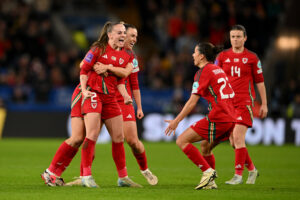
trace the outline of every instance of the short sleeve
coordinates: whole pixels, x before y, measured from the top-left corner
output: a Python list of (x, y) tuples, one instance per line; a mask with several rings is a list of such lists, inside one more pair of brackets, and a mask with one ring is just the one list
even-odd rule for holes
[(220, 53), (219, 53), (214, 63), (216, 65), (222, 68), (222, 54), (223, 56), (222, 52)]
[(90, 72), (93, 66), (97, 60), (98, 54), (99, 53), (98, 48), (92, 48), (94, 49), (90, 49), (85, 56), (83, 60), (83, 64), (81, 68), (80, 74), (88, 74), (89, 70)]
[(205, 92), (208, 87), (209, 83), (209, 75), (207, 71), (207, 70), (203, 71), (198, 71), (195, 76), (194, 78), (194, 82), (192, 88), (192, 94), (196, 94), (202, 96), (203, 96)]
[(139, 71), (139, 65), (138, 61), (136, 57), (134, 57), (132, 61), (133, 66), (133, 70), (132, 73), (135, 73)]
[(254, 82), (257, 83), (263, 82), (264, 80), (262, 68), (261, 62), (257, 56), (255, 56), (252, 68), (252, 73), (254, 78)]
[(117, 81), (117, 85), (124, 84), (125, 84), (125, 79), (127, 78), (119, 78)]
[(131, 90), (139, 90), (138, 74), (136, 71), (135, 73), (131, 73), (129, 76), (129, 80), (131, 88), (133, 89)]

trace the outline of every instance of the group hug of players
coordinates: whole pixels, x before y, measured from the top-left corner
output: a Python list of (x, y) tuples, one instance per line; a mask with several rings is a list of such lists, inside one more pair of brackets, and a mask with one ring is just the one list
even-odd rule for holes
[[(139, 69), (138, 62), (133, 47), (137, 41), (138, 32), (135, 26), (121, 22), (107, 22), (102, 29), (98, 40), (94, 42), (80, 64), (80, 83), (73, 92), (71, 107), (71, 119), (72, 135), (60, 145), (50, 165), (40, 176), (48, 186), (66, 186), (79, 185), (87, 187), (99, 187), (92, 175), (92, 164), (95, 157), (95, 145), (102, 126), (105, 125), (111, 137), (112, 143), (112, 156), (116, 166), (118, 175), (118, 187), (143, 187), (129, 178), (127, 172), (124, 145), (124, 138), (130, 146), (140, 168), (141, 173), (151, 186), (158, 184), (158, 178), (149, 170), (144, 145), (138, 138), (135, 113), (132, 103), (134, 97), (137, 107), (136, 115), (139, 120), (144, 116), (142, 106), (137, 73)], [(231, 28), (230, 33), (231, 49), (223, 50), (207, 42), (202, 42), (196, 45), (193, 54), (194, 65), (199, 68), (194, 77), (194, 82), (190, 98), (186, 103), (181, 112), (172, 120), (164, 120), (169, 124), (165, 131), (166, 135), (174, 134), (178, 125), (195, 107), (200, 97), (205, 98), (209, 104), (209, 114), (204, 118), (196, 122), (188, 128), (177, 138), (176, 143), (192, 162), (203, 171), (202, 177), (195, 189), (217, 189), (217, 185), (214, 180), (217, 176), (215, 169), (215, 160), (212, 149), (222, 141), (229, 140), (235, 151), (235, 175), (226, 184), (234, 185), (243, 183), (242, 175), (245, 165), (249, 172), (246, 184), (255, 184), (258, 173), (248, 153), (245, 143), (245, 137), (248, 127), (252, 127), (253, 117), (253, 111), (255, 95), (254, 84), (256, 85), (261, 98), (261, 104), (258, 115), (262, 118), (266, 117), (268, 111), (267, 106), (266, 92), (261, 64), (256, 54), (248, 50), (244, 47), (247, 37), (245, 28), (241, 25), (236, 25)], [(65, 183), (61, 176), (76, 154), (81, 145), (80, 177), (69, 183)], [(201, 141), (201, 153), (192, 143)]]

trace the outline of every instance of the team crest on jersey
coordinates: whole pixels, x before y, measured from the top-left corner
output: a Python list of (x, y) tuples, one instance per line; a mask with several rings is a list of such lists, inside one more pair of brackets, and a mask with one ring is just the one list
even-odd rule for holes
[(242, 58), (242, 61), (245, 65), (248, 61), (248, 58)]
[(116, 61), (116, 57), (115, 56), (111, 56), (111, 58), (112, 60)]
[(92, 108), (95, 109), (97, 106), (97, 102), (93, 103), (91, 103)]
[(120, 65), (124, 63), (124, 61), (121, 57), (119, 60), (119, 63)]

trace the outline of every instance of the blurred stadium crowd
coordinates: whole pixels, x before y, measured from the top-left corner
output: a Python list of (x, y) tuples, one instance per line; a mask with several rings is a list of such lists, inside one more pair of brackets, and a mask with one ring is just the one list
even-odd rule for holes
[[(135, 24), (139, 30), (139, 41), (136, 48), (142, 68), (140, 75), (140, 83), (142, 87), (153, 90), (170, 89), (175, 88), (173, 98), (167, 110), (176, 113), (185, 100), (185, 91), (189, 91), (191, 87), (194, 73), (196, 69), (193, 65), (191, 57), (194, 47), (197, 42), (205, 40), (217, 45), (223, 44), (225, 48), (229, 48), (228, 37), (228, 30), (233, 24), (240, 23), (246, 27), (248, 35), (247, 48), (257, 53), (263, 63), (267, 48), (272, 39), (275, 35), (280, 18), (284, 13), (284, 1), (278, 0), (255, 0), (251, 1), (241, 0), (180, 0), (172, 1), (146, 0), (142, 1), (134, 0), (120, 1), (94, 1), (72, 0), (68, 1), (32, 0), (1, 0), (0, 5), (0, 96), (6, 101), (25, 104), (28, 102), (43, 103), (49, 102), (49, 95), (52, 89), (68, 86), (74, 88), (79, 81), (79, 63), (87, 49), (75, 44), (67, 46), (62, 45), (61, 39), (56, 32), (53, 16), (66, 10), (72, 13), (80, 11), (75, 7), (83, 7), (92, 12), (96, 12), (95, 8), (104, 6), (117, 16), (120, 9), (127, 10), (139, 17), (128, 19), (129, 22)], [(288, 109), (292, 105), (297, 108), (300, 104), (299, 80), (292, 80), (289, 84), (278, 87), (283, 91), (272, 92), (268, 98)], [(270, 108), (271, 114), (286, 114), (274, 106), (274, 109)], [(287, 93), (289, 98), (277, 94), (283, 94)], [(123, 21), (127, 20), (118, 15)], [(284, 80), (281, 84), (285, 84)]]

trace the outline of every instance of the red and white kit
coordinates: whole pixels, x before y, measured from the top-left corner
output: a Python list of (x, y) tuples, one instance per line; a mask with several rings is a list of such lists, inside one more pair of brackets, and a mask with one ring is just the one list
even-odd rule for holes
[[(96, 62), (100, 62), (104, 64), (111, 64), (117, 67), (126, 67), (127, 64), (133, 61), (133, 56), (124, 50), (118, 51), (114, 50), (110, 45), (107, 45), (105, 52), (100, 55), (100, 48), (93, 48), (88, 52), (83, 60), (84, 65), (83, 63), (80, 73), (87, 75), (89, 72), (89, 76), (87, 84), (91, 89), (92, 93), (93, 91), (95, 95), (82, 101), (82, 114), (86, 113), (95, 112), (102, 113), (102, 119), (107, 119), (121, 114), (121, 110), (117, 103), (116, 97), (115, 97), (117, 89), (118, 84), (124, 83), (124, 79), (121, 79), (117, 77), (112, 73), (109, 72), (107, 77), (100, 76), (93, 70), (93, 66)], [(108, 106), (102, 106), (104, 105), (110, 105)]]
[[(128, 93), (131, 97), (132, 99), (132, 90), (139, 90), (139, 86), (138, 77), (139, 67), (137, 57), (133, 51), (131, 50), (127, 50), (134, 58), (132, 63), (134, 68), (131, 74), (126, 78), (125, 79), (125, 86)], [(116, 91), (116, 95), (118, 103), (121, 108), (123, 117), (123, 121), (136, 121), (135, 113), (133, 105), (125, 105), (124, 103), (124, 99), (120, 93), (118, 92), (120, 91)]]
[(254, 83), (259, 83), (264, 81), (261, 63), (259, 59), (256, 54), (252, 52), (245, 48), (242, 53), (234, 53), (231, 48), (220, 53), (216, 60), (216, 65), (220, 66), (224, 70), (228, 77), (231, 85), (235, 93), (234, 104), (237, 114), (237, 123), (246, 125), (251, 128), (253, 120), (253, 109), (255, 96)]
[(192, 94), (197, 94), (204, 98), (208, 101), (209, 105), (210, 112), (206, 117), (192, 125), (191, 128), (201, 136), (210, 142), (223, 140), (228, 139), (236, 121), (236, 115), (235, 110), (233, 104), (233, 98), (235, 94), (228, 81), (228, 79), (224, 71), (219, 67), (213, 64), (207, 64), (202, 68), (198, 70), (194, 77), (194, 81), (193, 85)]

